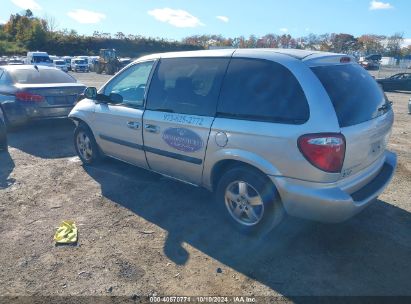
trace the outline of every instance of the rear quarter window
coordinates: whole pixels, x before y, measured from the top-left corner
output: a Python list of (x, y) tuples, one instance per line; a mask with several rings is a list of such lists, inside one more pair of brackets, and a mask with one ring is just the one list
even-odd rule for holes
[(307, 100), (300, 84), (290, 70), (278, 63), (266, 60), (235, 58), (230, 63), (222, 87), (218, 109), (218, 116), (222, 117), (251, 120), (295, 124), (301, 124), (305, 122), (309, 119), (309, 108)]
[(319, 66), (311, 68), (314, 73), (318, 77), (328, 94), (334, 107), (339, 123), (340, 127), (346, 127), (362, 123), (383, 114), (388, 108), (382, 107), (388, 102), (382, 90), (377, 83), (364, 68), (357, 64), (347, 64), (345, 65)]

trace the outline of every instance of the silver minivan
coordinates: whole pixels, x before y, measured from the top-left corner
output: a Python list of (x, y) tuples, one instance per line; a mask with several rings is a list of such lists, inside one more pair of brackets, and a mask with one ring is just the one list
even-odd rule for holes
[(326, 222), (339, 222), (350, 218), (372, 202), (384, 189), (392, 178), (396, 165), (396, 155), (386, 149), (394, 118), (390, 103), (373, 78), (348, 55), (299, 50), (259, 49), (230, 49), (156, 54), (140, 58), (122, 70), (98, 91), (94, 88), (86, 88), (84, 99), (78, 103), (69, 115), (76, 124), (74, 142), (77, 153), (85, 164), (92, 164), (106, 155), (215, 192), (217, 204), (230, 222), (245, 232), (267, 231), (279, 223), (285, 214)]

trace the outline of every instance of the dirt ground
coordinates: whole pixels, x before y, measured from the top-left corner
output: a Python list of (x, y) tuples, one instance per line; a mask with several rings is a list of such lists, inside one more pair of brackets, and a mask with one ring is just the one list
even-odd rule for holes
[[(203, 189), (192, 187), (108, 158), (103, 164), (93, 167), (84, 167), (76, 156), (72, 141), (74, 125), (68, 120), (50, 121), (31, 124), (9, 135), (9, 153), (0, 153), (0, 296), (97, 296), (120, 295), (133, 299), (149, 295), (188, 296), (271, 296), (282, 295), (292, 302), (301, 302), (300, 296), (323, 295), (411, 295), (411, 115), (407, 114), (407, 102), (411, 95), (407, 93), (388, 93), (388, 98), (394, 102), (395, 122), (389, 148), (398, 153), (398, 168), (393, 181), (377, 201), (353, 219), (340, 224), (323, 224), (289, 217), (272, 233), (261, 239), (254, 239), (237, 233), (224, 224), (213, 203), (212, 195)], [(79, 229), (79, 246), (55, 247), (52, 236), (60, 222), (67, 219), (75, 220)], [(105, 75), (75, 74), (79, 81), (89, 85), (99, 86), (109, 78)]]

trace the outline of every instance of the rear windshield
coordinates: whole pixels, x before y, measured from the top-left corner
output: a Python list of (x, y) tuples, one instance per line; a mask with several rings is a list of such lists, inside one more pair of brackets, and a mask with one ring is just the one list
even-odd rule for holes
[(321, 66), (311, 68), (323, 85), (329, 96), (332, 102), (337, 115), (340, 127), (347, 127), (365, 122), (385, 113), (389, 107), (383, 107), (387, 104), (387, 100), (383, 92), (376, 82), (364, 68), (356, 64), (349, 64), (345, 65)]
[(11, 77), (14, 83), (27, 84), (55, 83), (75, 83), (76, 81), (74, 78), (60, 70), (56, 69), (41, 69), (37, 70), (33, 68), (34, 69), (18, 69), (13, 71), (9, 71)]
[(81, 59), (82, 60), (75, 60), (75, 64), (86, 64), (86, 61)]
[(65, 65), (65, 61), (64, 61), (60, 60), (62, 61), (58, 60), (58, 62), (56, 59), (55, 64), (58, 65)]

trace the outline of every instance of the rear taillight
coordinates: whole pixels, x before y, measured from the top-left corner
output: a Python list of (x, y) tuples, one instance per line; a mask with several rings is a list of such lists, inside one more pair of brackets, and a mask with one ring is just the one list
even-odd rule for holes
[(298, 146), (301, 152), (310, 163), (321, 170), (332, 173), (336, 173), (341, 172), (345, 154), (345, 147), (346, 145), (344, 135), (337, 133), (320, 133), (316, 134), (307, 134), (298, 138)]
[(44, 97), (40, 95), (31, 93), (29, 92), (19, 92), (15, 94), (15, 96), (18, 101), (29, 102), (40, 102), (44, 101)]

